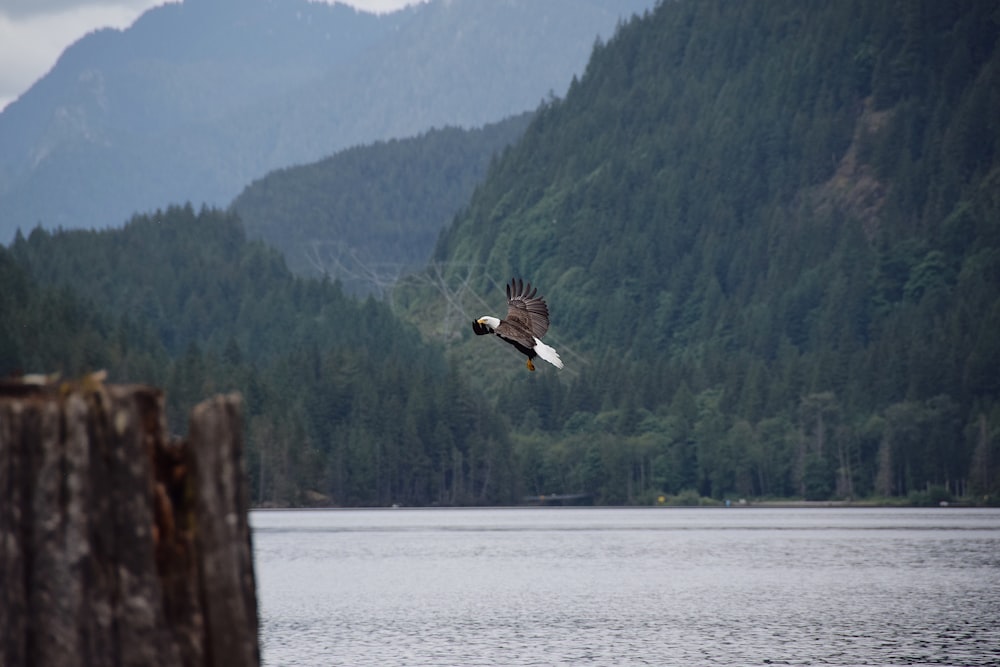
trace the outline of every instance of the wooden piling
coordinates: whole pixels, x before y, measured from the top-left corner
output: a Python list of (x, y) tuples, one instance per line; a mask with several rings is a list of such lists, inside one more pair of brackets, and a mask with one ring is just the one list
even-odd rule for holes
[(98, 375), (77, 382), (29, 384), (19, 380), (0, 382), (0, 665), (186, 666), (259, 665), (257, 612), (248, 517), (249, 501), (244, 469), (239, 396), (220, 396), (204, 402), (191, 411), (188, 439), (170, 438), (166, 428), (163, 394), (153, 387), (104, 385)]

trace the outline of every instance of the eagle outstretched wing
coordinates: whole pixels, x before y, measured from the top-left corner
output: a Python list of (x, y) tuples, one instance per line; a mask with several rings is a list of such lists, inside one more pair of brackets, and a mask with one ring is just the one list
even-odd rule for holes
[[(525, 288), (524, 280), (512, 278), (506, 288), (508, 304), (508, 311), (505, 323), (520, 330), (528, 336), (523, 342), (530, 347), (533, 343), (531, 336), (541, 339), (549, 328), (549, 318), (547, 306), (543, 298), (537, 296), (537, 288), (532, 288), (530, 281)], [(513, 338), (524, 338), (524, 335), (510, 335), (516, 332), (506, 332), (498, 330), (498, 333), (507, 334)]]
[(561, 369), (564, 365), (555, 349), (541, 341), (549, 327), (549, 315), (547, 306), (543, 298), (537, 295), (537, 288), (532, 288), (530, 282), (526, 284), (520, 279), (512, 279), (506, 287), (508, 307), (506, 319), (501, 319), (491, 315), (487, 315), (474, 320), (472, 326), (475, 335), (495, 334), (527, 357), (526, 367), (531, 371), (535, 370), (532, 359), (539, 358)]

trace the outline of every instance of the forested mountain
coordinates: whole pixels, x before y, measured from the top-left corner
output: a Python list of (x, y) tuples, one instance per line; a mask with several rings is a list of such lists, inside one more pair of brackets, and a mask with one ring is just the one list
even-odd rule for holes
[(116, 321), (105, 312), (98, 312), (91, 304), (84, 302), (71, 288), (39, 285), (5, 248), (0, 247), (0, 332), (0, 376), (45, 373), (72, 373), (77, 375), (110, 366), (132, 369), (126, 374), (133, 379), (151, 383), (161, 381), (164, 376), (162, 368), (166, 358), (162, 345), (148, 328), (140, 328), (127, 318), (121, 318), (116, 331)]
[[(247, 238), (235, 213), (174, 207), (107, 232), (33, 232), (0, 251), (0, 368), (73, 374), (105, 365), (117, 381), (141, 380), (166, 387), (175, 428), (190, 403), (220, 389), (245, 393), (254, 501), (266, 503), (409, 504), (514, 503), (522, 494), (580, 493), (602, 504), (655, 502), (660, 495), (697, 502), (699, 497), (887, 498), (922, 504), (952, 498), (995, 503), (1000, 495), (1000, 133), (1000, 2), (806, 3), (790, 0), (761, 3), (679, 0), (620, 26), (612, 39), (597, 44), (584, 73), (535, 111), (521, 139), (498, 158), (436, 245), (431, 266), (393, 290), (386, 302), (352, 299), (336, 283), (294, 277), (277, 252)], [(514, 274), (535, 282), (550, 303), (552, 326), (545, 339), (562, 353), (567, 369), (529, 372), (505, 344), (470, 333), (473, 316), (503, 313), (502, 283)], [(330, 163), (348, 178), (364, 171), (350, 154)], [(410, 150), (404, 141), (373, 151)]]
[(248, 185), (231, 206), (243, 222), (250, 238), (259, 238), (283, 252), (290, 269), (299, 275), (326, 276), (339, 281), (348, 293), (380, 295), (402, 275), (425, 267), (439, 234), (461, 207), (466, 205), (494, 157), (519, 138), (530, 120), (530, 112), (478, 129), (445, 128), (432, 130), (417, 136), (347, 149), (318, 162), (276, 171)]
[[(762, 3), (672, 1), (621, 27), (613, 39), (597, 46), (583, 76), (537, 113), (520, 143), (500, 160), (437, 247), (431, 274), (448, 278), (414, 283), (395, 296), (432, 338), (463, 331), (455, 356), (511, 420), (521, 475), (536, 492), (595, 492), (601, 502), (634, 502), (690, 490), (706, 496), (796, 496), (819, 499), (880, 495), (930, 499), (954, 494), (996, 498), (1000, 490), (1000, 54), (1000, 2), (868, 2), (806, 3), (791, 0)], [(548, 342), (563, 350), (568, 369), (558, 376), (548, 368), (530, 378), (509, 352), (472, 336), (467, 322), (486, 308), (501, 312), (503, 281), (513, 274), (530, 278), (548, 298), (553, 318)], [(464, 311), (442, 331), (442, 323), (464, 297)]]
[(371, 299), (362, 302), (344, 295), (337, 284), (293, 277), (278, 253), (260, 243), (247, 242), (240, 223), (233, 215), (206, 209), (197, 214), (189, 205), (134, 218), (121, 230), (49, 233), (39, 228), (0, 252), (0, 375), (12, 372), (61, 372), (65, 378), (105, 367), (111, 381), (151, 383), (165, 388), (171, 429), (181, 431), (191, 406), (216, 392), (239, 390), (244, 396), (253, 502), (260, 504), (330, 503), (348, 505), (510, 503), (519, 489), (513, 474), (506, 426), (446, 363), (440, 349), (409, 333), (384, 305)]
[(273, 169), (314, 161), (346, 147), (415, 134), (446, 125), (477, 127), (536, 107), (552, 91), (562, 94), (573, 73), (581, 72), (597, 34), (610, 35), (620, 17), (651, 7), (652, 0), (515, 0), (500, 2), (436, 0), (379, 17), (343, 6), (303, 0), (186, 0), (150, 9), (129, 30), (103, 30), (89, 34), (67, 49), (52, 70), (0, 114), (0, 243), (9, 243), (16, 229), (120, 226), (132, 213), (187, 201), (224, 207), (249, 182)]

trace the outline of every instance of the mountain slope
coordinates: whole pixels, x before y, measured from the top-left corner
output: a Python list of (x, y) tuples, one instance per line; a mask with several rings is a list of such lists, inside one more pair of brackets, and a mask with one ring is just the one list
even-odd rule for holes
[[(395, 297), (435, 337), (463, 331), (461, 353), (472, 377), (491, 377), (485, 388), (515, 420), (541, 488), (601, 490), (610, 502), (691, 488), (706, 495), (905, 495), (937, 488), (998, 492), (995, 456), (1000, 450), (1000, 344), (994, 334), (1000, 317), (999, 128), (990, 110), (1000, 106), (999, 3), (774, 3), (675, 2), (624, 26), (613, 40), (595, 50), (584, 75), (538, 113), (519, 144), (505, 154), (439, 244), (427, 282), (450, 294), (448, 302), (415, 281)], [(467, 321), (498, 302), (497, 284), (519, 274), (541, 286), (552, 308), (551, 344), (570, 351), (563, 383), (533, 381), (529, 401), (521, 375), (503, 368), (520, 365), (471, 336)], [(466, 308), (459, 319), (445, 320), (463, 294)], [(545, 433), (558, 444), (545, 447), (531, 433)]]
[(188, 0), (147, 11), (128, 31), (103, 30), (87, 36), (68, 49), (51, 72), (0, 114), (0, 242), (8, 242), (17, 227), (102, 227), (119, 224), (137, 210), (150, 210), (179, 200), (226, 205), (245, 184), (273, 169), (316, 160), (348, 146), (419, 133), (441, 125), (479, 126), (535, 107), (552, 90), (560, 91), (583, 65), (597, 33), (609, 34), (619, 17), (650, 6), (651, 0), (549, 0), (544, 3), (516, 0), (500, 3), (440, 0), (384, 16), (368, 15), (340, 5), (291, 0), (281, 2)]
[(401, 275), (425, 266), (440, 232), (461, 207), (465, 206), (493, 158), (521, 135), (531, 116), (527, 113), (475, 130), (448, 128), (430, 131), (418, 136), (347, 149), (318, 162), (275, 171), (247, 186), (231, 207), (242, 218), (249, 237), (261, 239), (284, 253), (290, 269), (301, 275), (326, 275), (341, 282), (347, 291), (360, 294), (379, 293)]

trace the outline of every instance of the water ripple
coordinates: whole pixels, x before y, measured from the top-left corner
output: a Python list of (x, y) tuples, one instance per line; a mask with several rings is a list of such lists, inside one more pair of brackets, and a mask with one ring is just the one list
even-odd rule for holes
[(532, 510), (252, 513), (264, 659), (267, 666), (353, 665), (1000, 665), (1000, 562), (1000, 512), (952, 512), (783, 510)]

